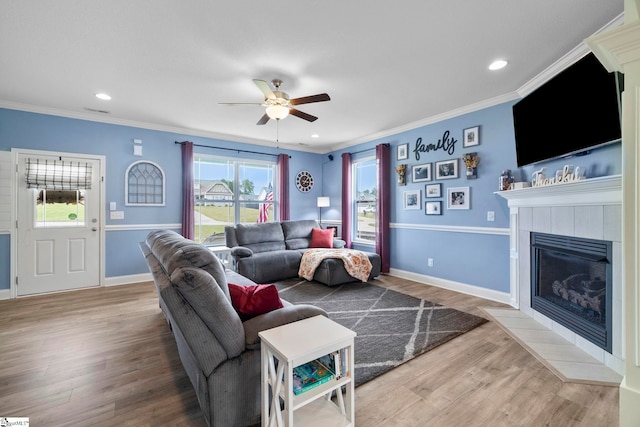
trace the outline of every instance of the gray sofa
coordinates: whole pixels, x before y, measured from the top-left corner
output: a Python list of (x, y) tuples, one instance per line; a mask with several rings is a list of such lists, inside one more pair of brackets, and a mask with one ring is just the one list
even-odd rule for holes
[[(310, 247), (312, 228), (320, 228), (316, 220), (298, 220), (291, 221), (274, 222), (251, 224), (240, 224), (225, 227), (226, 245), (230, 248), (237, 272), (257, 283), (269, 283), (280, 280), (297, 277), (303, 253)], [(344, 268), (343, 262), (339, 259), (324, 259), (314, 274), (314, 280), (330, 286), (351, 282), (358, 280), (348, 274)], [(381, 261), (379, 255), (365, 251), (372, 265), (372, 269), (369, 279), (376, 277), (380, 274)], [(344, 240), (334, 239), (333, 246), (337, 248), (343, 248), (345, 244)]]
[(282, 299), (284, 307), (252, 318), (243, 322), (233, 308), (227, 283), (250, 285), (255, 283), (244, 277), (224, 268), (218, 258), (204, 246), (195, 243), (170, 230), (158, 230), (150, 233), (140, 246), (153, 276), (159, 299), (159, 304), (174, 335), (180, 358), (194, 388), (208, 426), (246, 426), (259, 424), (261, 418), (260, 345), (258, 335), (260, 331), (318, 315), (327, 315), (322, 309), (309, 305), (293, 305)]

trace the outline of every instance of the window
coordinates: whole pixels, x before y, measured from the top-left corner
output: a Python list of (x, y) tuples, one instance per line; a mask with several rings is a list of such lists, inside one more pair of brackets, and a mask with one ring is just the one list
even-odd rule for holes
[(27, 188), (31, 189), (34, 198), (35, 216), (35, 228), (60, 227), (85, 227), (85, 207), (84, 203), (86, 191), (91, 189), (92, 177), (92, 165), (88, 162), (43, 158), (26, 158), (25, 177)]
[(45, 189), (33, 192), (36, 199), (34, 205), (36, 208), (36, 228), (59, 227), (85, 227), (85, 207), (84, 203), (85, 195), (85, 190), (48, 190)]
[(376, 208), (377, 196), (377, 172), (376, 159), (370, 157), (363, 159), (354, 161), (352, 166), (353, 188), (353, 195), (355, 203), (355, 213), (353, 217), (354, 242), (366, 243), (370, 244), (375, 241), (375, 237), (377, 216)]
[(275, 162), (268, 162), (253, 160), (240, 160), (215, 157), (194, 156), (194, 177), (195, 215), (194, 240), (201, 243), (216, 245), (225, 245), (224, 226), (240, 223), (252, 223), (273, 221), (276, 213), (277, 200), (275, 192), (276, 185), (275, 180), (277, 166)]

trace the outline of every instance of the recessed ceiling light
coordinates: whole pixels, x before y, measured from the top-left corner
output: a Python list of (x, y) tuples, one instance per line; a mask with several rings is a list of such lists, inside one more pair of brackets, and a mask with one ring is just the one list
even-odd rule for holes
[(321, 137), (317, 134), (312, 134), (311, 137), (314, 138), (318, 138)]
[(100, 99), (103, 100), (111, 100), (111, 96), (105, 93), (97, 93), (95, 96)]
[(501, 59), (497, 60), (496, 60), (489, 65), (489, 69), (492, 70), (498, 70), (503, 68), (509, 63), (505, 60)]

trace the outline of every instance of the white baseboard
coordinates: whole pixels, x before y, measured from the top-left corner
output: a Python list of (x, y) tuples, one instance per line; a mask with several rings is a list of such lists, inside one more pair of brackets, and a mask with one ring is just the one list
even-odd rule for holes
[(153, 281), (152, 273), (144, 273), (142, 274), (131, 275), (123, 276), (118, 276), (105, 278), (104, 282), (104, 286), (113, 286), (129, 284), (142, 282)]
[(476, 286), (453, 281), (449, 280), (391, 268), (389, 274), (393, 276), (410, 280), (450, 290), (478, 297), (506, 304), (510, 305), (511, 299), (509, 293), (497, 291)]
[(9, 289), (2, 289), (4, 290), (0, 290), (0, 300), (9, 299), (11, 298), (11, 290)]

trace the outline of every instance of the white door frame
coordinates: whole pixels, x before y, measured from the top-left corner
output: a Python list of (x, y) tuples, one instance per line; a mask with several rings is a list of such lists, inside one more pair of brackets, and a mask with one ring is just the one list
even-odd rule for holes
[(106, 157), (101, 155), (95, 155), (78, 153), (58, 152), (38, 150), (11, 148), (11, 168), (15, 172), (11, 174), (11, 199), (12, 203), (11, 214), (11, 249), (10, 298), (17, 298), (16, 274), (18, 270), (17, 263), (18, 245), (17, 238), (18, 232), (17, 228), (18, 210), (18, 180), (22, 178), (18, 176), (18, 155), (78, 157), (88, 158), (99, 162), (101, 176), (99, 182), (99, 193), (98, 198), (100, 205), (98, 212), (99, 242), (99, 286), (104, 287), (105, 269), (105, 216), (104, 212), (105, 202), (105, 174)]

